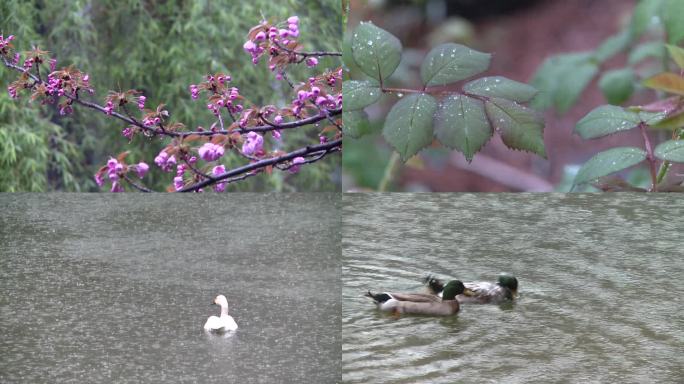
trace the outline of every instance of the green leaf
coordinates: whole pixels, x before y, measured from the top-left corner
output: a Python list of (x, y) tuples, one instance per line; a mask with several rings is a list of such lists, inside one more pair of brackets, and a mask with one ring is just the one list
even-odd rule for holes
[(670, 55), (679, 67), (680, 69), (684, 69), (684, 49), (681, 48), (677, 46), (667, 44), (666, 46)]
[(631, 147), (617, 147), (598, 153), (585, 163), (579, 170), (573, 183), (577, 185), (592, 181), (604, 176), (614, 173), (639, 163), (646, 159), (647, 155), (645, 151), (639, 148)]
[(629, 111), (619, 106), (605, 105), (596, 108), (590, 112), (577, 123), (575, 130), (583, 139), (592, 139), (635, 128), (642, 121), (642, 117), (647, 120), (660, 115), (656, 113), (648, 113), (644, 112), (640, 114)]
[(656, 123), (650, 126), (655, 129), (672, 130), (677, 128), (684, 127), (684, 113), (677, 113), (666, 117)]
[(632, 38), (635, 39), (642, 35), (654, 22), (658, 18), (663, 1), (661, 0), (643, 0), (638, 2), (634, 10), (630, 25), (630, 33)]
[(656, 147), (654, 152), (655, 156), (661, 159), (679, 163), (684, 163), (684, 141), (680, 140), (671, 140), (663, 142)]
[(643, 83), (643, 85), (650, 88), (667, 92), (680, 95), (684, 95), (684, 77), (678, 75), (673, 73), (666, 72), (660, 73), (647, 79)]
[(631, 37), (629, 31), (623, 31), (606, 39), (597, 49), (595, 52), (595, 58), (600, 62), (604, 62), (611, 58), (624, 49), (628, 46), (631, 41)]
[(545, 61), (535, 75), (531, 83), (535, 87), (541, 92), (533, 101), (533, 107), (541, 109), (545, 109), (553, 106), (559, 113), (565, 113), (573, 106), (580, 95), (598, 72), (599, 68), (591, 53), (575, 53), (571, 54), (564, 54), (550, 57)]
[(661, 17), (663, 21), (669, 44), (678, 44), (684, 37), (684, 23), (681, 22), (684, 20), (684, 1), (680, 0), (664, 0), (661, 11)]
[(634, 91), (634, 83), (636, 79), (635, 75), (632, 69), (628, 68), (606, 71), (601, 78), (599, 82), (599, 85), (607, 101), (611, 104), (620, 104), (628, 100)]
[(368, 75), (373, 78), (380, 81), (389, 78), (399, 65), (401, 58), (402, 45), (398, 39), (388, 32), (368, 22), (362, 22), (356, 29), (353, 34), (352, 43), (352, 54), (355, 61), (361, 70)]
[(434, 122), (435, 136), (442, 144), (450, 148), (458, 150), (464, 154), (468, 162), (472, 161), (474, 154), (478, 152), (491, 137), (493, 132), (486, 115), (483, 102), (465, 95), (451, 94), (442, 101), (436, 114)]
[(538, 92), (535, 88), (529, 85), (499, 76), (493, 77), (485, 77), (474, 80), (464, 85), (463, 90), (476, 95), (491, 97), (499, 97), (504, 98), (518, 102), (529, 102)]
[(350, 111), (362, 109), (378, 101), (382, 93), (378, 83), (374, 81), (343, 81), (343, 111)]
[(398, 101), (390, 111), (386, 119), (383, 130), (383, 134), (386, 139), (400, 155), (403, 161), (407, 160), (432, 142), (433, 138), (433, 120), (434, 114), (437, 108), (437, 103), (433, 96), (425, 94), (412, 94)]
[(344, 135), (353, 138), (359, 138), (367, 134), (371, 133), (371, 129), (370, 124), (367, 113), (362, 110), (349, 111), (345, 110), (343, 112), (343, 131)]
[(648, 58), (654, 58), (660, 60), (664, 58), (666, 53), (665, 46), (662, 42), (656, 41), (652, 41), (637, 45), (635, 48), (630, 51), (628, 59), (628, 64), (633, 65), (639, 63), (639, 62)]
[(492, 55), (473, 50), (463, 45), (450, 43), (437, 46), (428, 53), (421, 66), (421, 77), (425, 86), (438, 86), (456, 82), (478, 74), (488, 69)]
[(542, 118), (534, 111), (509, 100), (498, 98), (492, 98), (485, 103), (486, 112), (492, 125), (501, 136), (504, 144), (510, 148), (520, 150), (532, 152), (544, 158), (546, 158), (543, 136), (544, 123)]

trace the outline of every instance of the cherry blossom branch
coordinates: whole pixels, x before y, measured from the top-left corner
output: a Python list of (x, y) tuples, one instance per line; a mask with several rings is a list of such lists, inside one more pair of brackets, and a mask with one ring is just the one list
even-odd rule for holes
[(262, 168), (269, 166), (274, 166), (278, 164), (293, 160), (297, 157), (321, 156), (316, 159), (318, 160), (323, 157), (321, 154), (326, 154), (339, 151), (342, 145), (342, 138), (322, 144), (309, 146), (293, 151), (281, 156), (262, 160), (237, 168), (228, 171), (220, 175), (206, 179), (202, 181), (178, 190), (178, 192), (194, 192), (205, 187), (210, 186), (224, 180)]
[[(143, 124), (131, 116), (126, 116), (115, 111), (108, 114), (104, 106), (93, 102), (87, 101), (69, 94), (63, 96), (76, 103), (88, 108), (93, 109), (123, 121), (130, 125), (134, 125), (146, 131), (155, 135), (164, 135), (170, 137), (186, 137), (191, 135), (208, 136), (212, 136), (218, 134), (236, 133), (245, 134), (249, 132), (267, 132), (275, 130), (281, 130), (297, 128), (302, 126), (314, 124), (331, 116), (337, 116), (342, 114), (342, 108), (327, 110), (327, 114), (321, 114), (285, 123), (277, 124), (265, 121), (266, 125), (250, 127), (237, 127), (229, 130), (201, 131), (170, 131), (163, 129), (154, 128)], [(25, 71), (22, 67), (12, 64), (2, 57), (5, 66), (22, 73), (26, 73), (34, 82), (31, 88), (33, 88), (37, 85), (46, 83), (34, 75)]]

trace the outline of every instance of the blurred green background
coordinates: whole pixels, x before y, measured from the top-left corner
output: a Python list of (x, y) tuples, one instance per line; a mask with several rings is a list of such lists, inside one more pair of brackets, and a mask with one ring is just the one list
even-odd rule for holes
[[(278, 22), (292, 15), (300, 16), (301, 41), (307, 50), (340, 50), (342, 32), (340, 0), (292, 0), (136, 1), (132, 0), (74, 1), (70, 0), (32, 1), (4, 0), (0, 5), (1, 34), (15, 34), (15, 47), (22, 52), (36, 45), (51, 52), (58, 60), (58, 68), (73, 64), (89, 75), (96, 92), (93, 99), (102, 105), (108, 90), (138, 89), (145, 91), (148, 109), (165, 102), (171, 114), (171, 120), (184, 123), (188, 128), (211, 125), (213, 116), (206, 108), (202, 98), (192, 101), (187, 86), (200, 82), (206, 73), (222, 71), (232, 74), (233, 82), (248, 99), (258, 104), (286, 105), (293, 98), (288, 86), (275, 80), (264, 61), (255, 67), (242, 47), (248, 31), (264, 17)], [(12, 101), (5, 90), (0, 95), (0, 191), (98, 191), (92, 176), (110, 157), (128, 149), (130, 162), (144, 161), (153, 166), (145, 181), (149, 187), (160, 190), (171, 184), (172, 174), (160, 172), (152, 160), (169, 139), (149, 139), (137, 134), (130, 145), (121, 133), (125, 123), (77, 106), (73, 115), (62, 118), (53, 106), (41, 106), (30, 103), (27, 96)], [(304, 167), (298, 175), (281, 172), (251, 178), (231, 185), (229, 191), (315, 191), (340, 190), (341, 155), (333, 154), (314, 164)], [(283, 149), (292, 150), (317, 141), (318, 128), (311, 126), (298, 130), (289, 130), (284, 135)], [(327, 58), (321, 60), (317, 70), (309, 70), (303, 64), (289, 70), (293, 80), (302, 81), (318, 71), (339, 66), (339, 59)], [(5, 89), (18, 75), (3, 66), (0, 75), (1, 84)], [(228, 168), (244, 164), (244, 159), (230, 153), (223, 159)]]

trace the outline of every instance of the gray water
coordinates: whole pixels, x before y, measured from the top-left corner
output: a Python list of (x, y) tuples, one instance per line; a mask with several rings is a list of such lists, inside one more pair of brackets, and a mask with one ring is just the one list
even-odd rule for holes
[[(583, 383), (594, 382), (649, 383), (682, 383), (684, 379), (684, 320), (682, 302), (684, 291), (684, 246), (681, 238), (684, 227), (684, 201), (681, 196), (618, 194), (593, 195), (525, 194), (452, 194), (345, 195), (343, 211), (343, 245), (342, 370), (344, 383), (528, 383)], [(421, 279), (429, 273), (465, 281), (484, 280), (494, 281), (501, 271), (515, 274), (520, 281), (519, 299), (512, 305), (464, 305), (457, 317), (445, 318), (406, 316), (398, 318), (378, 312), (370, 300), (362, 296), (366, 290), (422, 290)]]
[[(0, 379), (0, 383), (186, 383), (331, 383), (340, 381), (340, 201), (339, 194), (237, 194), (209, 196), (50, 194), (0, 194)], [(240, 327), (234, 335), (227, 337), (206, 335), (201, 328), (209, 315), (218, 315), (218, 307), (209, 305), (219, 292), (227, 296), (231, 313)]]

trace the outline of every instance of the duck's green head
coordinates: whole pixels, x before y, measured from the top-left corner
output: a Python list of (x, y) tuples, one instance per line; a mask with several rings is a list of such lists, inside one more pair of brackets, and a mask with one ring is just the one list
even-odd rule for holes
[(517, 292), (518, 287), (518, 283), (517, 279), (513, 276), (511, 275), (503, 274), (498, 276), (498, 284), (503, 287), (510, 289), (513, 293)]
[(455, 300), (455, 297), (460, 294), (463, 294), (465, 290), (465, 286), (461, 281), (457, 280), (453, 280), (448, 282), (444, 288), (442, 295), (442, 300)]

